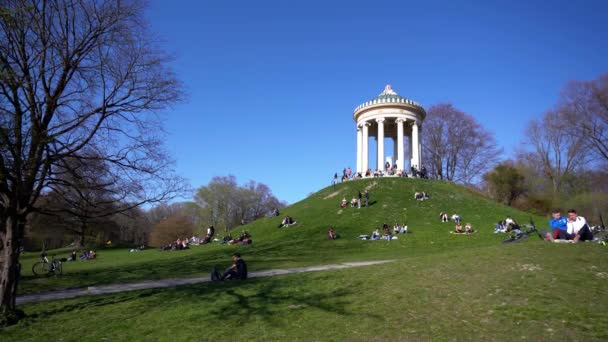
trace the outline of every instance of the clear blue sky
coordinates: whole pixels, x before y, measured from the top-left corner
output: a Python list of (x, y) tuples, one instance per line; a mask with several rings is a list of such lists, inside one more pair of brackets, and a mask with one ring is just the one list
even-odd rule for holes
[(329, 184), (332, 174), (346, 166), (356, 167), (356, 131), (352, 116), (354, 107), (376, 96), (389, 84), (401, 95), (428, 106), (445, 101), (472, 115), (495, 135), (507, 158), (520, 143), (527, 122), (553, 106), (564, 83), (574, 79), (592, 79), (608, 71), (608, 1), (351, 1), (178, 1), (152, 0), (147, 14), (152, 31), (164, 38), (163, 47), (175, 55), (174, 69), (185, 84), (190, 99), (166, 113), (169, 133), (167, 147), (177, 161), (178, 172), (190, 180), (194, 187), (205, 185), (215, 175), (234, 174), (241, 183), (251, 179), (268, 184), (277, 197), (292, 203)]

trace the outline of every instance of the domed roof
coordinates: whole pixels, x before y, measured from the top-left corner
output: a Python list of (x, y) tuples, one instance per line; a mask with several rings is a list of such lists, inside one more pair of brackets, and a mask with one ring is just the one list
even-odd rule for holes
[(384, 91), (377, 96), (373, 99), (362, 104), (355, 108), (355, 113), (367, 107), (379, 105), (394, 104), (399, 104), (408, 105), (420, 110), (424, 113), (424, 109), (421, 104), (403, 97), (399, 95), (392, 89), (390, 85), (386, 85)]

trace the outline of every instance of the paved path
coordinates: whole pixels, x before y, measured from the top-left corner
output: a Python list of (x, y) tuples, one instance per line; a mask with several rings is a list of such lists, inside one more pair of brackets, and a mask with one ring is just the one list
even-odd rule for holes
[[(176, 286), (210, 282), (210, 277), (199, 277), (197, 278), (187, 278), (167, 279), (151, 281), (145, 281), (138, 283), (117, 284), (94, 286), (83, 288), (43, 292), (18, 296), (16, 300), (18, 305), (22, 304), (62, 299), (66, 299), (92, 295), (107, 294), (147, 289), (173, 287)], [(379, 261), (357, 262), (349, 262), (338, 264), (323, 265), (285, 269), (277, 269), (253, 272), (249, 273), (249, 278), (271, 277), (279, 275), (340, 269), (363, 266), (376, 265), (395, 261), (393, 260), (381, 260)]]

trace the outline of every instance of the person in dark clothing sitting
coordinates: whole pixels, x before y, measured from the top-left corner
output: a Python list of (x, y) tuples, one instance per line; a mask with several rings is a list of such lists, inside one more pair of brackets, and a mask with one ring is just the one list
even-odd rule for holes
[(245, 262), (241, 257), (240, 253), (234, 253), (232, 257), (233, 263), (230, 267), (226, 269), (220, 280), (230, 279), (228, 280), (237, 279), (243, 280), (247, 279), (247, 266)]

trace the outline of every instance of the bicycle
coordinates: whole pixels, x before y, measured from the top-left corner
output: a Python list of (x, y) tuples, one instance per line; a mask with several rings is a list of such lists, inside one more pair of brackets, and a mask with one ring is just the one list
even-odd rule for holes
[(62, 275), (62, 259), (55, 259), (54, 254), (50, 262), (44, 252), (40, 254), (41, 260), (35, 263), (32, 267), (32, 273), (36, 276), (43, 276), (51, 274), (56, 275)]
[[(538, 233), (537, 229), (534, 224), (535, 223), (531, 220), (530, 219), (530, 224), (524, 225), (522, 226), (528, 228), (526, 231), (522, 230), (515, 231), (513, 235), (503, 240), (502, 243), (506, 243), (519, 242), (525, 239), (529, 236), (534, 233)], [(540, 233), (539, 236), (542, 240), (542, 237)]]

